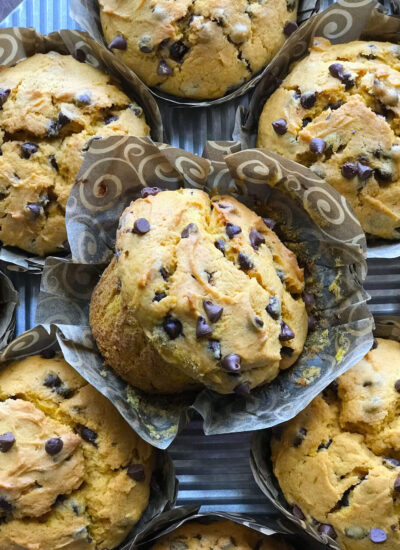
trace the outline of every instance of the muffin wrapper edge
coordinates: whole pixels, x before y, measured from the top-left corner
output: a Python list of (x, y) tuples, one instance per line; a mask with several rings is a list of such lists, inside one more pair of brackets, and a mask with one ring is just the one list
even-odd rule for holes
[(18, 293), (14, 288), (10, 279), (0, 270), (0, 349), (6, 346), (14, 334), (16, 317), (15, 319), (16, 310), (19, 300)]
[[(86, 156), (67, 205), (67, 228), (73, 260), (47, 258), (37, 310), (37, 323), (55, 324), (62, 334), (61, 345), (66, 358), (88, 381), (113, 402), (133, 428), (146, 440), (157, 447), (167, 448), (194, 410), (204, 418), (204, 429), (207, 434), (237, 432), (270, 427), (292, 418), (337, 376), (355, 364), (372, 346), (372, 318), (366, 306), (367, 295), (361, 286), (365, 276), (365, 237), (347, 202), (332, 188), (307, 169), (264, 150), (240, 150), (240, 144), (232, 142), (207, 142), (204, 158), (142, 138), (116, 136), (93, 142)], [(270, 212), (283, 221), (278, 232), (283, 241), (296, 249), (297, 255), (311, 266), (309, 291), (315, 290), (317, 297), (315, 315), (321, 318), (320, 326), (307, 340), (304, 352), (292, 368), (284, 371), (269, 385), (253, 390), (249, 398), (233, 395), (221, 395), (206, 389), (197, 394), (181, 394), (174, 396), (147, 395), (127, 384), (104, 364), (91, 335), (88, 317), (91, 292), (112, 255), (119, 218), (127, 205), (140, 196), (141, 189), (146, 186), (173, 189), (182, 187), (203, 189), (210, 194), (231, 194), (263, 216), (271, 218)], [(267, 184), (278, 181), (273, 188)]]
[[(266, 430), (255, 433), (252, 438), (250, 456), (250, 463), (253, 475), (257, 484), (272, 504), (299, 529), (301, 529), (320, 543), (326, 545), (335, 550), (341, 550), (337, 543), (331, 538), (318, 532), (318, 525), (312, 525), (296, 517), (292, 514), (291, 509), (284, 496), (278, 481), (273, 472), (273, 467), (271, 459), (270, 448), (271, 431)], [(375, 316), (375, 328), (374, 332), (375, 336), (400, 341), (400, 317), (392, 316)]]
[[(44, 36), (31, 28), (14, 27), (0, 29), (0, 66), (11, 66), (20, 61), (37, 53), (45, 53), (53, 51), (66, 55), (70, 54), (106, 73), (110, 74), (118, 81), (126, 94), (143, 108), (153, 139), (162, 140), (163, 136), (163, 129), (160, 111), (154, 99), (147, 89), (133, 73), (105, 48), (90, 38), (88, 34), (82, 31), (66, 30), (56, 31)], [(0, 246), (0, 261), (16, 266), (22, 271), (29, 271), (33, 273), (40, 273), (44, 265), (44, 258), (38, 257), (13, 247)]]
[[(238, 106), (234, 135), (234, 139), (241, 141), (243, 148), (254, 148), (257, 140), (258, 124), (264, 105), (290, 71), (291, 65), (305, 56), (315, 36), (323, 36), (334, 43), (346, 43), (358, 39), (386, 41), (400, 43), (400, 17), (385, 14), (383, 8), (376, 0), (364, 0), (360, 2), (336, 2), (325, 10), (315, 15), (307, 21), (288, 39), (278, 54), (264, 71), (262, 78), (257, 86), (247, 109), (242, 106)], [(400, 256), (400, 242), (392, 242), (376, 238), (368, 241), (368, 258), (396, 258)], [(391, 3), (392, 12), (396, 13), (400, 11), (400, 2), (396, 0)]]
[[(150, 484), (150, 493), (149, 504), (140, 519), (121, 546), (130, 545), (145, 528), (148, 523), (165, 511), (172, 509), (176, 501), (178, 486), (174, 466), (167, 452), (156, 449), (156, 461)], [(61, 331), (55, 329), (39, 325), (22, 334), (8, 344), (0, 353), (0, 368), (7, 368), (7, 364), (11, 361), (19, 361), (26, 357), (39, 354), (50, 350), (63, 351)], [(66, 358), (67, 362), (74, 368), (73, 364)]]

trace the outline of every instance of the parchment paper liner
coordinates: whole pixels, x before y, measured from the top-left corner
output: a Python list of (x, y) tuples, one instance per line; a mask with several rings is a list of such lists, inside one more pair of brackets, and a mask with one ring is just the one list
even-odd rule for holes
[(229, 520), (240, 525), (244, 525), (250, 529), (260, 532), (267, 536), (278, 534), (282, 536), (298, 550), (316, 550), (321, 547), (311, 539), (302, 533), (299, 534), (304, 540), (299, 539), (298, 533), (294, 539), (295, 530), (285, 518), (271, 517), (266, 516), (262, 522), (257, 522), (249, 516), (223, 512), (213, 512), (205, 513), (197, 506), (194, 507), (187, 506), (174, 509), (161, 515), (148, 524), (145, 529), (137, 536), (131, 545), (124, 546), (121, 550), (135, 550), (138, 548), (145, 550), (149, 550), (157, 541), (160, 537), (174, 531), (184, 524), (189, 521), (194, 521), (207, 524), (222, 520)]
[[(345, 43), (362, 38), (366, 40), (391, 41), (400, 44), (400, 17), (383, 14), (383, 7), (375, 0), (365, 0), (361, 2), (352, 2), (340, 0), (310, 19), (289, 38), (278, 54), (266, 69), (252, 96), (248, 109), (242, 106), (238, 108), (234, 133), (234, 139), (241, 141), (243, 148), (251, 148), (256, 146), (259, 119), (266, 102), (290, 71), (290, 66), (307, 54), (313, 38), (317, 36), (323, 36), (335, 43)], [(391, 241), (372, 237), (368, 242), (368, 258), (395, 258), (400, 256), (400, 241)], [(396, 0), (392, 5), (393, 11), (399, 12), (400, 2)]]
[[(156, 449), (156, 463), (150, 485), (151, 489), (149, 503), (141, 518), (122, 545), (130, 544), (151, 520), (163, 512), (171, 509), (175, 505), (178, 488), (178, 482), (175, 476), (174, 466), (167, 452)], [(64, 345), (63, 336), (60, 329), (54, 327), (50, 328), (39, 325), (34, 328), (22, 334), (14, 340), (4, 349), (0, 353), (0, 368), (7, 368), (8, 362), (20, 360), (28, 356), (40, 354), (45, 350), (61, 351), (66, 361), (74, 368), (75, 358), (68, 347)]]
[[(167, 447), (187, 420), (191, 410), (197, 410), (204, 419), (204, 429), (207, 434), (245, 431), (273, 426), (294, 416), (340, 373), (354, 365), (372, 346), (372, 318), (366, 306), (367, 296), (361, 285), (365, 275), (365, 236), (344, 198), (307, 169), (264, 150), (240, 151), (237, 143), (208, 143), (205, 152), (210, 160), (164, 145), (157, 146), (144, 138), (112, 137), (92, 143), (70, 196), (67, 209), (67, 226), (73, 261), (48, 258), (44, 272), (37, 312), (37, 322), (59, 326), (63, 334), (63, 346), (75, 354), (74, 367), (93, 385), (113, 402), (130, 424), (144, 439), (161, 448)], [(203, 188), (210, 193), (230, 193), (265, 215), (273, 211), (273, 218), (285, 220), (286, 225), (281, 225), (279, 233), (288, 246), (296, 246), (299, 257), (315, 262), (313, 277), (318, 287), (317, 314), (321, 316), (321, 326), (307, 341), (305, 350), (294, 367), (281, 373), (270, 385), (254, 390), (248, 399), (235, 395), (223, 396), (206, 389), (195, 395), (186, 393), (167, 397), (148, 395), (128, 385), (110, 369), (104, 367), (89, 330), (88, 311), (91, 292), (112, 255), (118, 221), (125, 206), (140, 195), (140, 190), (146, 185), (174, 189), (181, 187)], [(321, 350), (313, 358), (310, 350), (312, 343), (321, 344)], [(265, 183), (272, 180), (280, 180), (273, 188)]]
[[(218, 105), (239, 97), (252, 90), (265, 74), (266, 67), (260, 71), (248, 81), (237, 88), (233, 91), (220, 98), (209, 100), (203, 100), (187, 99), (165, 93), (155, 88), (148, 88), (156, 97), (174, 105), (178, 107), (208, 107), (214, 105)], [(89, 33), (96, 41), (104, 46), (107, 46), (103, 33), (100, 18), (98, 0), (71, 0), (70, 10), (70, 14), (77, 24)], [(306, 20), (319, 10), (325, 1), (326, 5), (328, 0), (300, 0), (297, 20), (299, 24)], [(276, 54), (279, 56), (280, 52)]]
[[(156, 102), (147, 89), (131, 70), (123, 64), (105, 48), (90, 38), (88, 34), (81, 31), (65, 30), (57, 31), (47, 35), (43, 35), (30, 28), (13, 27), (4, 29), (0, 28), (0, 65), (10, 66), (25, 58), (30, 57), (37, 53), (45, 53), (51, 51), (55, 51), (62, 54), (71, 54), (76, 58), (76, 51), (80, 50), (80, 56), (86, 56), (85, 62), (105, 72), (112, 75), (129, 97), (137, 102), (143, 109), (148, 123), (151, 129), (151, 135), (154, 140), (163, 140), (163, 130), (161, 116)], [(0, 260), (17, 266), (23, 271), (27, 270), (33, 272), (40, 273), (44, 265), (44, 259), (14, 247), (0, 247)], [(63, 255), (61, 250), (59, 255)]]
[(7, 345), (13, 335), (15, 328), (15, 314), (19, 299), (17, 291), (14, 288), (9, 278), (0, 270), (0, 349)]
[[(257, 484), (272, 504), (283, 514), (297, 526), (313, 537), (322, 544), (327, 545), (335, 550), (341, 550), (336, 541), (318, 532), (317, 527), (295, 517), (280, 488), (279, 483), (273, 472), (273, 468), (270, 455), (270, 446), (271, 430), (264, 430), (254, 434), (251, 442), (250, 463), (255, 480)], [(374, 332), (375, 336), (400, 341), (400, 317), (396, 316), (377, 316), (375, 319), (375, 328)]]

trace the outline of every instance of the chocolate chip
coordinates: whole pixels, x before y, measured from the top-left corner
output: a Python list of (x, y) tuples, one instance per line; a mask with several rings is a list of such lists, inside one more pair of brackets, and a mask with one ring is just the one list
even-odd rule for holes
[(292, 514), (297, 518), (301, 520), (304, 520), (305, 518), (305, 516), (300, 508), (296, 505), (294, 505), (292, 509)]
[(142, 116), (143, 112), (143, 109), (135, 104), (130, 104), (129, 107), (130, 110), (138, 117)]
[(383, 543), (387, 540), (387, 536), (385, 531), (383, 529), (377, 528), (372, 528), (370, 531), (369, 536), (370, 540), (374, 543), (378, 544)]
[(82, 439), (91, 444), (97, 447), (97, 443), (96, 442), (98, 435), (96, 432), (87, 427), (83, 426), (82, 425), (80, 432)]
[(156, 292), (154, 298), (153, 297), (153, 302), (159, 302), (168, 296), (167, 295), (165, 292), (159, 292), (161, 293)]
[(11, 449), (15, 442), (15, 438), (12, 432), (7, 432), (1, 435), (0, 436), (0, 452), (5, 453), (9, 451)]
[(333, 539), (335, 539), (337, 538), (337, 534), (335, 530), (332, 525), (328, 524), (320, 524), (318, 528), (319, 533), (320, 533), (329, 537)]
[(294, 21), (288, 21), (285, 25), (283, 31), (285, 35), (289, 37), (290, 36), (298, 29), (298, 26), (296, 22)]
[(25, 142), (27, 143), (22, 144), (21, 149), (22, 154), (22, 158), (27, 159), (29, 159), (33, 154), (37, 152), (39, 148), (37, 144), (35, 143), (29, 142)]
[(309, 117), (305, 117), (302, 121), (302, 127), (304, 128), (313, 120)]
[(66, 386), (62, 385), (62, 386), (58, 388), (55, 390), (57, 394), (61, 397), (65, 399), (67, 399), (71, 398), (74, 394), (74, 390), (71, 389)]
[(250, 386), (249, 382), (242, 382), (234, 388), (234, 392), (238, 395), (242, 396), (246, 396), (250, 395)]
[(127, 43), (126, 39), (122, 36), (118, 35), (109, 43), (108, 48), (108, 49), (113, 50), (111, 49), (126, 50), (127, 48)]
[(400, 492), (400, 475), (399, 473), (395, 481), (394, 485), (394, 489), (396, 492)]
[(286, 341), (291, 340), (295, 337), (295, 335), (292, 329), (283, 321), (281, 321), (281, 332), (279, 336), (279, 340), (282, 342)]
[(281, 349), (281, 355), (285, 356), (286, 357), (291, 357), (293, 355), (294, 351), (292, 348), (285, 346), (284, 345)]
[(390, 182), (394, 180), (394, 176), (392, 171), (390, 168), (382, 166), (376, 169), (375, 170), (375, 177), (379, 183), (383, 183), (382, 184)]
[(63, 448), (63, 442), (61, 438), (52, 438), (48, 440), (47, 440), (45, 444), (45, 449), (46, 453), (52, 456), (54, 456), (61, 452)]
[(168, 281), (170, 276), (167, 270), (163, 267), (161, 267), (159, 271), (162, 277), (165, 281)]
[(213, 323), (216, 323), (221, 317), (223, 312), (223, 308), (219, 305), (215, 304), (210, 300), (204, 300), (203, 303), (203, 307), (209, 320)]
[(373, 350), (377, 348), (378, 346), (378, 342), (376, 338), (373, 339), (373, 344), (371, 349)]
[(139, 464), (131, 464), (127, 469), (127, 475), (137, 482), (141, 482), (145, 481), (146, 477), (145, 472), (143, 465)]
[(86, 55), (85, 51), (79, 48), (75, 50), (75, 58), (80, 62), (84, 62), (86, 59)]
[(239, 372), (241, 369), (241, 358), (239, 355), (235, 354), (231, 354), (224, 356), (221, 360), (221, 366), (225, 371), (230, 372)]
[(198, 339), (204, 337), (211, 335), (213, 331), (213, 328), (208, 325), (205, 318), (203, 316), (199, 316), (197, 320), (196, 329), (196, 336)]
[(225, 241), (222, 239), (218, 239), (218, 240), (214, 242), (214, 246), (220, 251), (224, 254), (225, 254)]
[(62, 385), (62, 381), (59, 376), (54, 374), (49, 374), (44, 381), (43, 385), (49, 388), (56, 388), (61, 386)]
[(134, 225), (133, 230), (134, 233), (140, 235), (144, 235), (150, 231), (150, 225), (147, 219), (143, 218), (140, 218), (135, 221)]
[(183, 327), (181, 322), (177, 319), (170, 316), (168, 316), (164, 319), (163, 324), (163, 328), (164, 330), (170, 338), (172, 340), (176, 339), (177, 338), (181, 335), (183, 331)]
[(181, 236), (182, 239), (189, 238), (190, 235), (198, 233), (198, 228), (196, 224), (192, 223), (191, 223), (182, 231)]
[(108, 125), (118, 120), (118, 116), (110, 115), (112, 116), (108, 116), (105, 120), (105, 125)]
[(325, 450), (329, 448), (332, 443), (332, 439), (330, 439), (326, 442), (323, 442), (319, 445), (317, 450), (319, 451), (321, 450)]
[(317, 154), (322, 154), (326, 149), (326, 143), (323, 139), (319, 138), (315, 138), (313, 139), (312, 139), (309, 145), (309, 148), (312, 153)]
[(357, 176), (358, 174), (358, 169), (356, 164), (349, 162), (347, 162), (342, 165), (341, 169), (341, 173), (343, 177), (347, 179), (351, 179)]
[(336, 110), (339, 109), (342, 105), (343, 104), (342, 101), (337, 101), (339, 102), (331, 103), (327, 106), (332, 110)]
[(274, 219), (267, 218), (263, 218), (263, 221), (266, 226), (271, 230), (273, 231), (275, 229), (276, 225), (276, 221), (272, 220)]
[(355, 82), (351, 74), (346, 72), (347, 73), (344, 73), (341, 79), (342, 83), (345, 85), (345, 89), (348, 90), (352, 88), (355, 84)]
[(308, 331), (311, 332), (315, 330), (317, 325), (317, 319), (313, 316), (309, 316), (308, 319)]
[(300, 102), (303, 108), (308, 109), (312, 108), (315, 104), (317, 99), (317, 96), (315, 92), (306, 92), (302, 94), (300, 98)]
[(10, 513), (11, 512), (13, 507), (12, 506), (5, 496), (0, 496), (0, 510), (1, 510), (6, 513)]
[(368, 166), (363, 165), (365, 164), (358, 163), (357, 168), (358, 166), (358, 175), (361, 181), (365, 181), (371, 177), (372, 177), (373, 173), (373, 169)]
[(54, 155), (50, 155), (49, 158), (51, 166), (52, 166), (58, 173), (59, 169), (56, 159)]
[(400, 379), (396, 381), (394, 385), (395, 388), (398, 393), (400, 393)]
[(215, 340), (211, 340), (208, 344), (208, 348), (216, 359), (219, 360), (221, 359), (221, 346), (219, 341)]
[(157, 73), (160, 76), (168, 76), (172, 74), (173, 73), (173, 69), (170, 67), (168, 65), (164, 59), (161, 59), (158, 66)]
[(58, 122), (60, 126), (61, 127), (67, 125), (71, 120), (68, 115), (67, 115), (61, 111), (60, 112), (58, 116)]
[(294, 437), (293, 442), (294, 447), (299, 447), (302, 443), (307, 433), (307, 430), (304, 428), (300, 428), (297, 435)]
[(226, 232), (229, 238), (232, 239), (237, 235), (241, 233), (242, 231), (242, 229), (238, 226), (231, 223), (227, 223), (226, 228)]
[(288, 128), (288, 124), (286, 120), (284, 119), (279, 119), (272, 122), (272, 124), (273, 128), (276, 133), (277, 134), (282, 136), (283, 135), (287, 132)]
[(2, 107), (8, 98), (10, 94), (11, 90), (9, 89), (0, 89), (0, 108), (2, 108)]
[(341, 80), (343, 77), (344, 70), (344, 66), (342, 64), (338, 63), (334, 63), (329, 66), (329, 71), (332, 76)]
[(31, 215), (34, 219), (38, 218), (40, 216), (41, 212), (41, 208), (39, 204), (27, 204), (25, 208)]
[(274, 296), (272, 296), (269, 301), (269, 303), (267, 307), (266, 308), (267, 313), (275, 320), (278, 320), (281, 314), (281, 303), (279, 299)]
[(254, 268), (254, 266), (250, 259), (243, 253), (241, 251), (238, 256), (238, 261), (241, 269), (245, 271), (247, 271)]
[(311, 309), (315, 302), (315, 298), (314, 294), (306, 292), (303, 292), (302, 295), (303, 300), (305, 305), (307, 309)]
[(258, 232), (257, 229), (252, 229), (250, 232), (249, 237), (251, 245), (252, 246), (254, 250), (258, 250), (261, 245), (265, 243), (265, 239), (263, 235)]
[(138, 46), (139, 44), (139, 49), (142, 53), (146, 53), (147, 54), (152, 52), (153, 48), (153, 41), (151, 36), (149, 35), (144, 35), (139, 39)]
[(91, 98), (89, 94), (85, 92), (78, 94), (75, 98), (75, 103), (77, 103), (79, 105), (87, 105), (91, 103)]
[(264, 322), (257, 316), (255, 316), (254, 319), (254, 323), (256, 327), (261, 328), (264, 326)]
[(142, 198), (146, 198), (149, 196), (155, 196), (161, 192), (163, 190), (157, 187), (146, 187), (141, 190), (141, 196)]
[(172, 44), (169, 49), (171, 58), (175, 60), (176, 62), (181, 63), (183, 62), (183, 59), (186, 54), (189, 50), (189, 48), (181, 41), (177, 41)]

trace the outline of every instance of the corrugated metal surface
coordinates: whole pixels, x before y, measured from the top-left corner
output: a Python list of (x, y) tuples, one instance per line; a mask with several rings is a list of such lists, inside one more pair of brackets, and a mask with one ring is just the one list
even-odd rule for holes
[[(256, 516), (273, 511), (253, 481), (248, 461), (250, 434), (232, 434), (228, 436), (203, 436), (200, 422), (195, 420), (185, 429), (169, 450), (175, 462), (180, 485), (178, 504), (202, 504), (204, 511), (222, 510), (232, 512), (246, 513)], [(226, 140), (231, 138), (236, 108), (241, 103), (246, 106), (248, 97), (208, 109), (201, 108), (190, 110), (163, 104), (162, 109), (167, 140), (173, 145), (201, 154), (205, 139)], [(0, 26), (33, 26), (44, 34), (61, 28), (77, 28), (68, 14), (69, 0), (25, 0)], [(371, 309), (374, 314), (400, 314), (400, 259), (387, 261), (369, 260), (369, 273), (366, 287), (371, 296)], [(17, 313), (17, 334), (33, 326), (35, 308), (40, 280), (38, 276), (13, 272), (12, 278), (20, 296), (21, 304)], [(390, 5), (390, 1), (384, 1), (386, 8)]]

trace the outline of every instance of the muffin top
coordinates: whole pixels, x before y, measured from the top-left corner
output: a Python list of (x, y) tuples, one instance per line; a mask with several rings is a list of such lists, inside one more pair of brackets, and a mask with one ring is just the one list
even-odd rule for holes
[(367, 354), (363, 360), (337, 380), (336, 384), (318, 397), (284, 429), (281, 439), (272, 439), (272, 454), (275, 475), (289, 504), (295, 507), (293, 511), (297, 517), (302, 517), (318, 526), (319, 531), (335, 538), (341, 548), (352, 550), (371, 549), (378, 543), (389, 549), (398, 549), (400, 542), (399, 522), (400, 460), (400, 343), (390, 340), (378, 339), (378, 347)]
[(252, 550), (256, 548), (263, 550), (290, 550), (293, 548), (280, 537), (276, 535), (270, 536), (266, 536), (243, 525), (240, 525), (228, 520), (222, 520), (208, 524), (200, 523), (196, 521), (186, 523), (170, 533), (161, 537), (152, 548), (152, 550), (238, 550)]
[(217, 196), (211, 199), (203, 190), (181, 189), (176, 191), (157, 192), (131, 203), (122, 216), (116, 242), (117, 259), (116, 268), (120, 284), (121, 301), (129, 316), (133, 316), (142, 328), (146, 337), (164, 360), (183, 370), (186, 375), (220, 393), (248, 390), (276, 378), (280, 368), (286, 368), (295, 362), (302, 350), (307, 332), (307, 315), (301, 294), (304, 289), (304, 275), (294, 254), (286, 248), (264, 220), (231, 196)]
[(143, 136), (150, 133), (141, 109), (111, 82), (111, 77), (85, 63), (80, 63), (71, 56), (51, 52), (46, 54), (37, 54), (22, 61), (12, 67), (0, 67), (0, 240), (7, 245), (17, 246), (27, 251), (40, 255), (58, 251), (66, 239), (64, 216), (67, 199), (81, 164), (89, 140), (96, 136), (102, 137), (121, 134)]
[(267, 64), (283, 44), (286, 36), (296, 28), (294, 23), (297, 13), (297, 0), (275, 0), (271, 2), (249, 2), (245, 0), (230, 1), (226, 0), (176, 0), (172, 2), (165, 0), (99, 0), (101, 21), (105, 38), (113, 52), (135, 71), (146, 84), (177, 96), (200, 99), (221, 97), (247, 80)]
[(85, 381), (60, 357), (45, 359), (39, 356), (32, 356), (20, 361), (11, 363), (0, 372), (0, 548), (10, 550), (25, 548), (40, 550), (94, 550), (114, 548), (121, 542), (141, 516), (148, 503), (150, 481), (153, 465), (152, 448), (140, 439), (120, 416), (111, 403)]
[(400, 239), (400, 140), (400, 105), (399, 101), (400, 79), (400, 46), (389, 43), (369, 42), (356, 42), (334, 45), (322, 38), (316, 38), (308, 57), (298, 63), (282, 84), (266, 103), (259, 124), (258, 146), (267, 148), (307, 166), (333, 186), (349, 200), (365, 232), (388, 239)]

